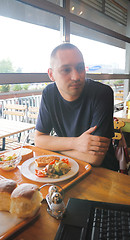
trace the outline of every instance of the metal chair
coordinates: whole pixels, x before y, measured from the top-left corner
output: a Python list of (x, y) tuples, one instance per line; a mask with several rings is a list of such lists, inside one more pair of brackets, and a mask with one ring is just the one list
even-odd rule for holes
[[(38, 115), (39, 109), (39, 107), (31, 106), (29, 106), (28, 109), (27, 115), (27, 119), (28, 123), (36, 123)], [(30, 131), (28, 139), (28, 142), (32, 145), (34, 145), (34, 129), (31, 131)]]
[[(13, 104), (9, 103), (4, 105), (3, 116), (6, 120), (7, 119), (14, 121), (13, 120), (22, 122), (26, 121), (26, 117), (27, 105)], [(17, 147), (19, 147), (21, 146), (20, 141), (21, 137), (21, 133), (20, 133), (16, 135), (12, 137), (13, 136), (5, 138), (4, 141), (1, 139), (0, 140), (1, 149), (6, 150), (13, 149)]]

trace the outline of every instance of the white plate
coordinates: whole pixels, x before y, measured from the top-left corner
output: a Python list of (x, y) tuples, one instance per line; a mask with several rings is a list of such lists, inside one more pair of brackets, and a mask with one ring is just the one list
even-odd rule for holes
[[(74, 176), (79, 171), (79, 167), (78, 163), (74, 160), (70, 158), (65, 156), (55, 155), (42, 155), (44, 156), (35, 157), (25, 161), (21, 166), (21, 173), (27, 178), (34, 181), (39, 182), (44, 182), (51, 183), (63, 181), (68, 179)], [(55, 178), (43, 177), (39, 177), (35, 175), (35, 169), (41, 169), (44, 167), (37, 167), (36, 162), (35, 164), (35, 159), (39, 158), (40, 157), (45, 157), (47, 156), (57, 156), (61, 158), (59, 159), (67, 158), (69, 161), (71, 168), (71, 169), (67, 174), (63, 175), (58, 178), (54, 179)]]

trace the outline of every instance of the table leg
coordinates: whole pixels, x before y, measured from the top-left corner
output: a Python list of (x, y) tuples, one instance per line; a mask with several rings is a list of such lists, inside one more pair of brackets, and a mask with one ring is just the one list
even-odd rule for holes
[(6, 150), (5, 149), (5, 138), (2, 138), (2, 148), (1, 146), (0, 151)]
[(19, 133), (18, 136), (18, 142), (20, 142), (21, 137), (21, 133)]

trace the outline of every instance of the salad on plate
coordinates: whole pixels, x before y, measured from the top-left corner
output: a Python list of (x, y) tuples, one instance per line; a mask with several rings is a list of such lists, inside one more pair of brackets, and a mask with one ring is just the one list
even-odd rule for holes
[(43, 168), (41, 169), (35, 169), (35, 175), (39, 177), (45, 177), (54, 178), (58, 178), (63, 175), (67, 174), (70, 170), (71, 168), (68, 158), (64, 158), (59, 160), (54, 160), (52, 161)]

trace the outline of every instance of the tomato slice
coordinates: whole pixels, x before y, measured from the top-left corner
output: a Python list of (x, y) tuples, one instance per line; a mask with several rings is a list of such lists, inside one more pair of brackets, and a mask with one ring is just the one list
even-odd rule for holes
[(46, 177), (47, 176), (43, 170), (41, 170), (35, 169), (35, 175), (37, 175), (39, 177)]
[(53, 165), (56, 161), (57, 160), (54, 160), (50, 162), (49, 165)]
[(62, 161), (67, 164), (69, 165), (69, 161), (68, 158), (63, 158)]

